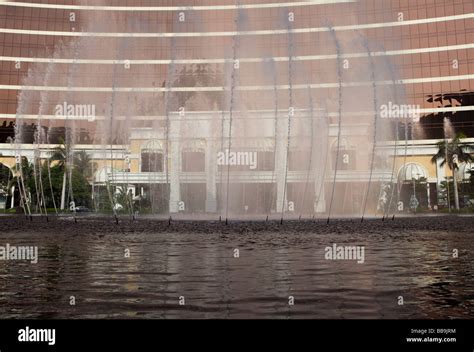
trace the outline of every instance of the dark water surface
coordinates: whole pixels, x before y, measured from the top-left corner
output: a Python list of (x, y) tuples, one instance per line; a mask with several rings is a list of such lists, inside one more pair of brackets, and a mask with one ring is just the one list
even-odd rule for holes
[[(84, 220), (78, 224), (58, 219), (48, 230), (30, 225), (26, 228), (7, 221), (0, 234), (0, 244), (39, 246), (39, 261), (36, 265), (25, 261), (0, 261), (0, 318), (468, 318), (474, 315), (474, 241), (471, 231), (423, 229), (423, 226), (386, 228), (379, 223), (365, 227), (346, 223), (342, 228), (335, 226), (319, 233), (287, 229), (283, 231), (215, 231), (211, 228), (204, 231), (186, 231), (154, 232), (154, 225), (133, 224), (118, 228), (109, 220), (95, 224)], [(354, 261), (331, 261), (325, 259), (325, 247), (333, 244), (365, 246), (365, 262), (359, 265)], [(440, 218), (422, 220), (428, 223), (447, 221)], [(71, 296), (75, 296), (76, 306), (69, 305)], [(459, 257), (453, 259), (453, 249), (457, 249)], [(289, 296), (294, 296), (294, 305), (289, 305)], [(239, 258), (234, 257), (235, 249), (239, 249)], [(403, 296), (404, 305), (399, 305), (399, 297)], [(124, 257), (128, 248), (131, 257)], [(181, 295), (185, 304), (179, 305)], [(310, 226), (326, 226), (321, 223)]]

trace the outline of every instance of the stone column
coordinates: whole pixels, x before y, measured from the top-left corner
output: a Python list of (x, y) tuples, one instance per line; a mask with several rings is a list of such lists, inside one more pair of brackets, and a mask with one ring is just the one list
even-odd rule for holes
[(180, 132), (181, 118), (179, 114), (171, 114), (169, 124), (169, 154), (170, 160), (166, 160), (166, 166), (170, 168), (169, 173), (170, 190), (169, 209), (169, 213), (176, 213), (179, 211), (180, 193), (180, 179), (181, 163)]

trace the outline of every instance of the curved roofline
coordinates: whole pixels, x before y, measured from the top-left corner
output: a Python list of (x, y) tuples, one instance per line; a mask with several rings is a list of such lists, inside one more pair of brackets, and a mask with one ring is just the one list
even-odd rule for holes
[(213, 5), (191, 6), (104, 6), (82, 5), (52, 4), (18, 2), (8, 1), (0, 3), (3, 6), (8, 6), (34, 8), (49, 9), (77, 10), (96, 11), (115, 11), (138, 12), (161, 11), (161, 12), (178, 11), (198, 11), (221, 10), (252, 9), (262, 9), (275, 8), (296, 7), (322, 5), (327, 5), (341, 3), (355, 3), (357, 0), (309, 0), (305, 1), (278, 3), (246, 4), (240, 5)]

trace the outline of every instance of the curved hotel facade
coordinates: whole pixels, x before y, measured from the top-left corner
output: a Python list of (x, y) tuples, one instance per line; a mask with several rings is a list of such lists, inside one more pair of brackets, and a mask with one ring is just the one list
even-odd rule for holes
[[(268, 0), (215, 1), (125, 0), (0, 1), (0, 163), (18, 173), (22, 156), (35, 165), (44, 165), (54, 149), (63, 141), (73, 152), (86, 151), (94, 163), (89, 180), (94, 189), (93, 206), (118, 202), (117, 195), (125, 190), (133, 194), (133, 200), (148, 205), (154, 213), (210, 213), (257, 214), (284, 213), (297, 215), (390, 213), (393, 209), (407, 209), (413, 193), (423, 208), (447, 206), (443, 183), (452, 171), (430, 159), (438, 151), (437, 142), (463, 132), (468, 143), (474, 142), (474, 6), (473, 0), (357, 0), (272, 1)], [(7, 208), (21, 203), (21, 185), (9, 189)], [(460, 183), (469, 177), (470, 164), (463, 164), (458, 173)]]

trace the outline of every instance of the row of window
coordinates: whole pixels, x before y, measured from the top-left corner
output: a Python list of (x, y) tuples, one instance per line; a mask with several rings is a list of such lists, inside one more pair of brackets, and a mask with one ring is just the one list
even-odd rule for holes
[[(379, 80), (383, 80), (388, 73), (383, 70), (389, 60), (396, 68), (397, 75), (405, 79), (456, 75), (464, 75), (474, 72), (474, 46), (472, 49), (438, 53), (408, 55), (404, 61), (402, 57), (378, 57), (373, 59), (373, 63), (377, 70), (376, 75)], [(106, 65), (82, 64), (75, 68), (74, 86), (103, 87), (110, 87), (114, 81), (117, 87), (155, 87), (165, 80), (169, 67), (165, 65), (131, 65), (129, 69), (119, 65)], [(229, 65), (218, 65), (205, 64), (201, 65), (174, 65), (174, 73), (172, 74), (173, 86), (191, 86), (196, 82), (217, 85), (224, 85), (227, 79), (226, 75), (230, 70)], [(337, 60), (321, 60), (316, 62), (306, 61), (300, 61), (292, 62), (293, 84), (303, 84), (308, 82), (321, 83), (333, 83), (337, 81)], [(273, 83), (284, 84), (288, 82), (288, 62), (280, 62), (273, 65), (278, 74), (272, 77), (271, 73), (272, 65), (267, 62), (241, 64), (237, 73), (240, 85), (265, 84)], [(46, 64), (35, 64), (21, 63), (20, 69), (15, 69), (15, 62), (0, 62), (0, 85), (18, 85), (25, 84), (25, 77), (31, 68), (36, 75), (45, 76), (47, 71), (52, 69)], [(368, 68), (368, 57), (349, 59), (341, 64), (344, 68), (344, 79), (353, 79), (354, 73)], [(74, 65), (56, 64), (54, 68), (55, 76), (49, 79), (57, 86), (67, 86), (68, 75), (65, 71)], [(34, 85), (45, 85), (44, 80), (38, 80)]]
[[(148, 38), (132, 37), (93, 37), (87, 38), (87, 50), (81, 52), (80, 57), (95, 59), (101, 58), (116, 59), (117, 52), (101, 51), (104, 45), (110, 48), (118, 48), (126, 43), (128, 56), (122, 59), (139, 59), (148, 58), (169, 59), (170, 47), (174, 46), (175, 55), (182, 58), (227, 57), (233, 41), (234, 36), (226, 36), (213, 35), (209, 36), (177, 37), (152, 37)], [(366, 37), (379, 44), (386, 50), (409, 49), (451, 45), (468, 44), (473, 42), (474, 28), (474, 19), (472, 18), (428, 24), (413, 24), (409, 26), (366, 29), (361, 31)], [(67, 36), (20, 33), (0, 33), (1, 54), (5, 56), (19, 56), (48, 57), (55, 48), (62, 43), (67, 43), (76, 38)], [(260, 57), (266, 57), (270, 53), (276, 56), (284, 56), (288, 48), (288, 33), (262, 35), (240, 36), (239, 39), (244, 46), (252, 47), (252, 51), (242, 51), (239, 56), (256, 55)], [(320, 32), (295, 33), (291, 34), (295, 44), (295, 54), (302, 55), (327, 54), (329, 50), (334, 53), (334, 44), (330, 32), (322, 31)], [(352, 38), (356, 40), (357, 36), (350, 30), (336, 32), (342, 41)], [(65, 52), (63, 57), (73, 58), (74, 54)], [(79, 40), (82, 44), (86, 44), (86, 39)], [(212, 51), (202, 51), (203, 47)]]
[[(233, 160), (229, 158), (223, 163), (219, 161), (219, 156), (217, 156), (218, 172), (237, 171), (275, 171), (275, 155), (273, 152), (259, 151), (250, 156), (247, 153), (240, 158)], [(185, 151), (181, 155), (181, 172), (205, 172), (205, 152)], [(289, 152), (288, 165), (288, 171), (309, 171), (309, 167), (313, 168), (315, 167), (310, 165), (315, 163), (316, 156), (307, 151)], [(141, 152), (141, 172), (164, 172), (164, 155), (162, 152), (148, 151)], [(354, 150), (340, 150), (338, 154), (334, 149), (332, 152), (332, 161), (338, 157), (338, 162), (337, 166), (338, 170), (355, 170), (356, 166), (356, 154)]]
[[(0, 7), (0, 25), (10, 29), (14, 25), (19, 28), (32, 29), (44, 29), (69, 30), (71, 25), (82, 26), (90, 26), (92, 22), (98, 23), (105, 17), (115, 19), (108, 24), (124, 32), (128, 28), (126, 19), (131, 19), (137, 29), (150, 27), (158, 29), (164, 26), (193, 26), (227, 28), (233, 24), (237, 14), (236, 10), (177, 11), (88, 11), (61, 9), (42, 9), (15, 7)], [(285, 15), (289, 12), (294, 13), (294, 23), (318, 23), (323, 25), (329, 17), (338, 25), (350, 23), (356, 19), (359, 23), (396, 21), (399, 17), (399, 13), (404, 13), (404, 20), (446, 16), (468, 13), (473, 11), (473, 3), (469, 0), (457, 1), (453, 3), (446, 2), (427, 5), (424, 0), (412, 1), (407, 4), (401, 4), (397, 1), (382, 1), (378, 0), (379, 4), (375, 5), (368, 1), (360, 0), (356, 2), (345, 2), (337, 4), (320, 4), (316, 6), (269, 8), (239, 10), (245, 13), (246, 25), (252, 24), (252, 28), (267, 28), (279, 22), (281, 28), (285, 23)], [(155, 3), (151, 6), (159, 6)], [(383, 2), (383, 6), (378, 5)]]

